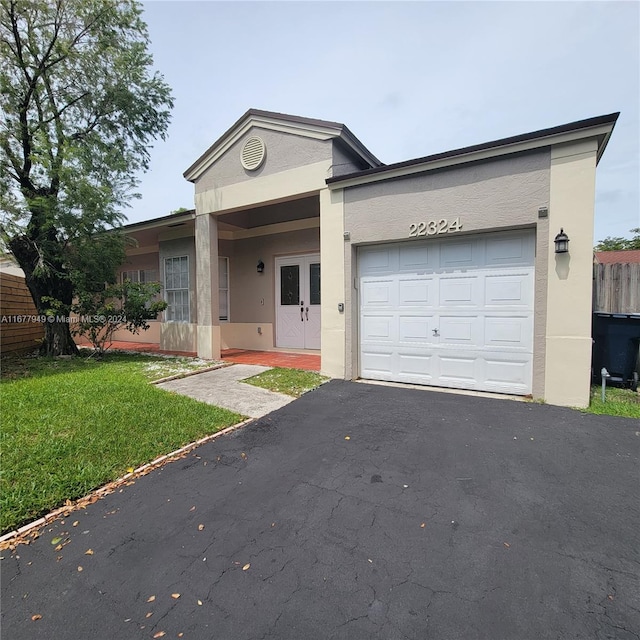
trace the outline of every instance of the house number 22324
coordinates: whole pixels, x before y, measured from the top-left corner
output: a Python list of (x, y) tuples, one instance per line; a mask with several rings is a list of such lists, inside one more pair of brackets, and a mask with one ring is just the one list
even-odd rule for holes
[(417, 223), (413, 223), (409, 225), (409, 237), (419, 237), (456, 232), (462, 230), (462, 225), (459, 218), (453, 220), (443, 219)]

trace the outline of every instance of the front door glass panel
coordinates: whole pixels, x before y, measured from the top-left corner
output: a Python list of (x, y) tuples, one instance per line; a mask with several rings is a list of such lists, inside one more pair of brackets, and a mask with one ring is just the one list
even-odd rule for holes
[(300, 302), (300, 269), (298, 265), (281, 266), (280, 276), (280, 303), (284, 306), (298, 305)]
[(315, 305), (320, 305), (320, 263), (312, 263), (309, 265), (310, 293), (310, 304)]

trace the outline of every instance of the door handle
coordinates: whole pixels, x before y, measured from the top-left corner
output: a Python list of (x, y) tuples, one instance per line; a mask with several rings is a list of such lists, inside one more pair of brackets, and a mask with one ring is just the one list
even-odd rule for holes
[(302, 306), (300, 309), (301, 318), (301, 322), (302, 320), (304, 323), (304, 319), (303, 312), (304, 314), (304, 309)]
[(435, 337), (439, 337), (439, 330), (436, 328), (432, 330), (433, 332), (433, 336)]
[(309, 320), (308, 315), (309, 307), (306, 307), (306, 318), (307, 322)]

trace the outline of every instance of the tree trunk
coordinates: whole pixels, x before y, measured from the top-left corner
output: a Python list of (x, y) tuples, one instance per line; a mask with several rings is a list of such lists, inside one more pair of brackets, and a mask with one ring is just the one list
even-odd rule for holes
[[(47, 317), (47, 321), (45, 325), (45, 337), (40, 349), (41, 355), (51, 356), (66, 355), (78, 355), (78, 350), (71, 336), (69, 318), (71, 305), (73, 301), (73, 288), (61, 261), (47, 264), (47, 268), (37, 270), (40, 258), (35, 244), (26, 236), (16, 236), (9, 243), (9, 247), (25, 274), (25, 282), (30, 292), (38, 314), (44, 316), (54, 310), (51, 318)], [(56, 301), (59, 309), (55, 308), (51, 301)]]
[(78, 354), (78, 349), (70, 333), (70, 326), (68, 322), (55, 322), (47, 322), (45, 326), (45, 337), (40, 349), (40, 354), (45, 356), (74, 355)]

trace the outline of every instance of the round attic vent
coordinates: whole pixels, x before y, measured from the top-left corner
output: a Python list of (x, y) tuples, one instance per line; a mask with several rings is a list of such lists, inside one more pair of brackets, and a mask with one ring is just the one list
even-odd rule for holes
[(247, 170), (255, 170), (259, 168), (264, 161), (266, 154), (266, 147), (262, 139), (258, 137), (250, 137), (242, 148), (241, 157), (241, 165)]

